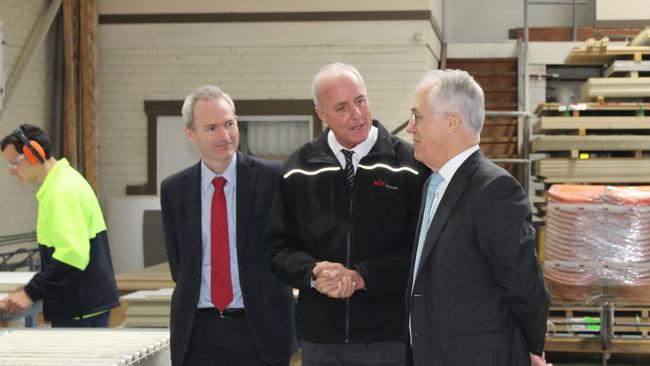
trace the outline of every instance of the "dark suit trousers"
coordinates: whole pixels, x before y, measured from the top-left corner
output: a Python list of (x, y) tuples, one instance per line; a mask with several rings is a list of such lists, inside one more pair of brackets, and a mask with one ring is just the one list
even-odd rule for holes
[(302, 354), (302, 366), (365, 366), (369, 365), (378, 366), (404, 366), (406, 359), (406, 345), (402, 342), (373, 342), (357, 343), (323, 344), (309, 342), (301, 340)]
[(245, 315), (238, 318), (224, 319), (214, 314), (197, 311), (194, 320), (191, 336), (183, 366), (239, 366), (243, 365), (260, 366), (288, 366), (289, 361), (278, 363), (269, 363), (263, 360), (256, 347)]

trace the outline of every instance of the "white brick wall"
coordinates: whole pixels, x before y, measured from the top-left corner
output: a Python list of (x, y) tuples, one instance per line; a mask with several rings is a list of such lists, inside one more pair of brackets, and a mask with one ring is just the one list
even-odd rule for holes
[(413, 43), (380, 45), (316, 45), (312, 44), (280, 46), (236, 45), (225, 46), (198, 44), (192, 45), (192, 36), (188, 35), (186, 47), (165, 46), (145, 47), (122, 46), (108, 35), (104, 34), (104, 42), (100, 43), (100, 105), (101, 115), (100, 168), (101, 196), (103, 200), (116, 196), (123, 196), (127, 185), (146, 183), (146, 118), (144, 111), (144, 100), (181, 100), (197, 86), (210, 83), (218, 85), (237, 99), (311, 99), (310, 86), (313, 75), (323, 64), (339, 61), (354, 64), (365, 78), (374, 112), (373, 115), (391, 129), (406, 120), (414, 87), (426, 71), (437, 66), (437, 60), (426, 45)]
[[(288, 38), (275, 42), (248, 35), (243, 41), (233, 40), (230, 33), (221, 38), (231, 40), (231, 44), (204, 44), (210, 37), (195, 40), (191, 32), (183, 39), (183, 47), (166, 45), (161, 41), (143, 46), (126, 37), (101, 37), (104, 26), (100, 26), (100, 134), (99, 149), (100, 197), (103, 204), (111, 196), (123, 196), (127, 185), (144, 183), (146, 179), (146, 117), (143, 109), (145, 100), (180, 100), (198, 85), (213, 83), (222, 87), (237, 99), (310, 99), (310, 84), (313, 74), (324, 64), (336, 61), (348, 62), (357, 66), (365, 77), (375, 116), (392, 129), (406, 118), (414, 85), (427, 70), (437, 66), (436, 57), (426, 45), (411, 41), (409, 30), (404, 34), (383, 29), (384, 35), (374, 35), (370, 32), (351, 32), (348, 40), (328, 40), (326, 35), (306, 36), (300, 31), (288, 33)], [(6, 121), (0, 128), (0, 133), (3, 137), (21, 123), (29, 122), (48, 127), (52, 119), (52, 36), (48, 35), (21, 87)], [(48, 4), (47, 0), (10, 1), (0, 0), (0, 17), (5, 24), (4, 64), (6, 79), (10, 80), (33, 27)], [(11, 213), (0, 220), (0, 236), (34, 230), (37, 206), (34, 197), (37, 187), (21, 184), (5, 170), (0, 175), (0, 196)], [(369, 37), (383, 38), (388, 32), (393, 39), (367, 41)], [(191, 24), (191, 29), (203, 29)], [(257, 28), (251, 34), (261, 34)]]
[[(51, 61), (53, 57), (52, 36), (48, 35), (25, 77), (5, 122), (0, 127), (0, 138), (5, 136), (22, 123), (28, 122), (42, 126), (50, 125), (52, 113), (52, 70)], [(20, 55), (24, 52), (27, 40), (37, 24), (41, 21), (39, 17), (49, 4), (50, 0), (0, 0), (0, 20), (4, 22), (5, 34), (4, 58), (3, 63), (7, 85), (14, 75)], [(0, 235), (8, 235), (34, 231), (37, 209), (34, 195), (38, 187), (22, 184), (14, 177), (9, 175), (6, 165), (1, 165), (0, 170), (0, 199), (4, 210), (0, 223)]]

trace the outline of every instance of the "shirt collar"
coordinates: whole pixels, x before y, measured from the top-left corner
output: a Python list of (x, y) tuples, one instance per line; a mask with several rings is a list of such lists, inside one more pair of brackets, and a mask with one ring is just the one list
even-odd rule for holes
[(340, 154), (340, 150), (343, 149), (354, 151), (354, 156), (358, 159), (360, 159), (367, 155), (375, 144), (377, 140), (378, 134), (378, 130), (376, 126), (371, 126), (371, 128), (366, 139), (351, 149), (347, 149), (340, 144), (331, 130), (329, 132), (327, 138), (328, 145), (335, 155)]
[(469, 148), (458, 154), (444, 164), (437, 172), (443, 177), (446, 182), (450, 182), (453, 176), (458, 169), (464, 162), (469, 156), (479, 149), (479, 145), (474, 145)]
[(203, 160), (201, 160), (201, 188), (204, 190), (212, 185), (212, 180), (216, 177), (224, 177), (226, 180), (228, 185), (232, 184), (232, 186), (236, 186), (236, 171), (237, 153), (235, 153), (230, 163), (223, 173), (219, 174), (214, 172), (207, 166)]

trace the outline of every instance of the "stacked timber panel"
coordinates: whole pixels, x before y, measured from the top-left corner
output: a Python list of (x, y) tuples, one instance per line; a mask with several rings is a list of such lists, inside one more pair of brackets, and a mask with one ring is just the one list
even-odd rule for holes
[(174, 289), (168, 288), (153, 291), (149, 290), (141, 290), (121, 297), (121, 301), (127, 304), (126, 319), (123, 326), (131, 328), (136, 327), (155, 327), (164, 328), (169, 326), (170, 310), (171, 296)]
[[(648, 28), (626, 46), (610, 46), (607, 40), (588, 41), (584, 47), (574, 49), (565, 60), (565, 64), (603, 65), (603, 77), (591, 78), (581, 88), (581, 103), (570, 105), (542, 103), (537, 110), (538, 119), (533, 127), (534, 134), (539, 135), (531, 141), (531, 151), (548, 155), (532, 163), (533, 173), (544, 182), (546, 188), (555, 183), (623, 185), (646, 185), (650, 183), (650, 71), (650, 46), (647, 42), (648, 33)], [(616, 298), (608, 284), (603, 287), (602, 293), (588, 292), (591, 297), (587, 300), (565, 299), (568, 303), (562, 303), (563, 294), (553, 293), (551, 316), (552, 321), (546, 340), (546, 351), (551, 352), (603, 352), (603, 365), (611, 353), (647, 353), (650, 342), (648, 338), (650, 328), (646, 327), (648, 305), (639, 299), (627, 300), (635, 303), (626, 303), (624, 297)], [(590, 239), (581, 244), (573, 240), (567, 244), (572, 248), (587, 247), (588, 257), (605, 269), (619, 262), (614, 254), (597, 258), (596, 240)], [(566, 231), (579, 236), (589, 231), (574, 220), (565, 227)], [(578, 261), (575, 254), (571, 251), (559, 253), (559, 258), (566, 263)], [(625, 245), (625, 241), (607, 239), (604, 244), (607, 249), (615, 248), (614, 244)], [(546, 253), (545, 272), (552, 263), (551, 251)], [(553, 221), (548, 221), (547, 234), (550, 239)], [(563, 274), (562, 281), (573, 280), (572, 276)], [(602, 306), (606, 303), (612, 306), (611, 314)], [(578, 266), (575, 271), (583, 275), (582, 268)], [(607, 322), (600, 327), (602, 318)], [(587, 211), (584, 206), (576, 209)], [(580, 305), (586, 301), (590, 306)], [(552, 248), (547, 242), (546, 249)], [(628, 274), (624, 272), (624, 280)]]
[(650, 30), (646, 28), (626, 46), (610, 46), (607, 38), (597, 41), (592, 39), (587, 41), (583, 47), (574, 48), (565, 60), (565, 64), (579, 64), (604, 65), (606, 69), (602, 78), (590, 78), (583, 86), (581, 90), (581, 97), (583, 101), (599, 100), (599, 102), (633, 98), (640, 101), (650, 96), (650, 45), (648, 41)]
[(539, 135), (531, 143), (531, 151), (539, 153), (547, 153), (550, 157), (537, 160), (533, 165), (533, 171), (543, 182), (548, 184), (563, 183), (631, 184), (650, 183), (650, 125), (650, 116), (647, 115), (650, 103), (585, 103), (574, 105), (563, 105), (556, 103), (543, 103), (537, 111), (539, 118), (534, 127), (534, 133)]
[(531, 141), (531, 153), (547, 153), (547, 157), (533, 163), (533, 173), (548, 185), (556, 183), (616, 184), (630, 185), (650, 183), (650, 116), (647, 112), (650, 106), (650, 28), (646, 28), (626, 46), (610, 45), (607, 37), (597, 41), (590, 38), (582, 47), (574, 48), (565, 59), (565, 64), (602, 65), (604, 77), (590, 78), (581, 87), (581, 103), (568, 105), (553, 103), (542, 103), (537, 110), (538, 120), (533, 127), (534, 134), (539, 135)]

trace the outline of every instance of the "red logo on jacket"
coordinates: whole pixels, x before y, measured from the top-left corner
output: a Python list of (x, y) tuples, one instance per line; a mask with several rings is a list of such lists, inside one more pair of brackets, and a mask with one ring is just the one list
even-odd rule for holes
[(385, 187), (386, 184), (384, 180), (380, 179), (376, 179), (378, 180), (373, 180), (372, 184), (376, 187)]

